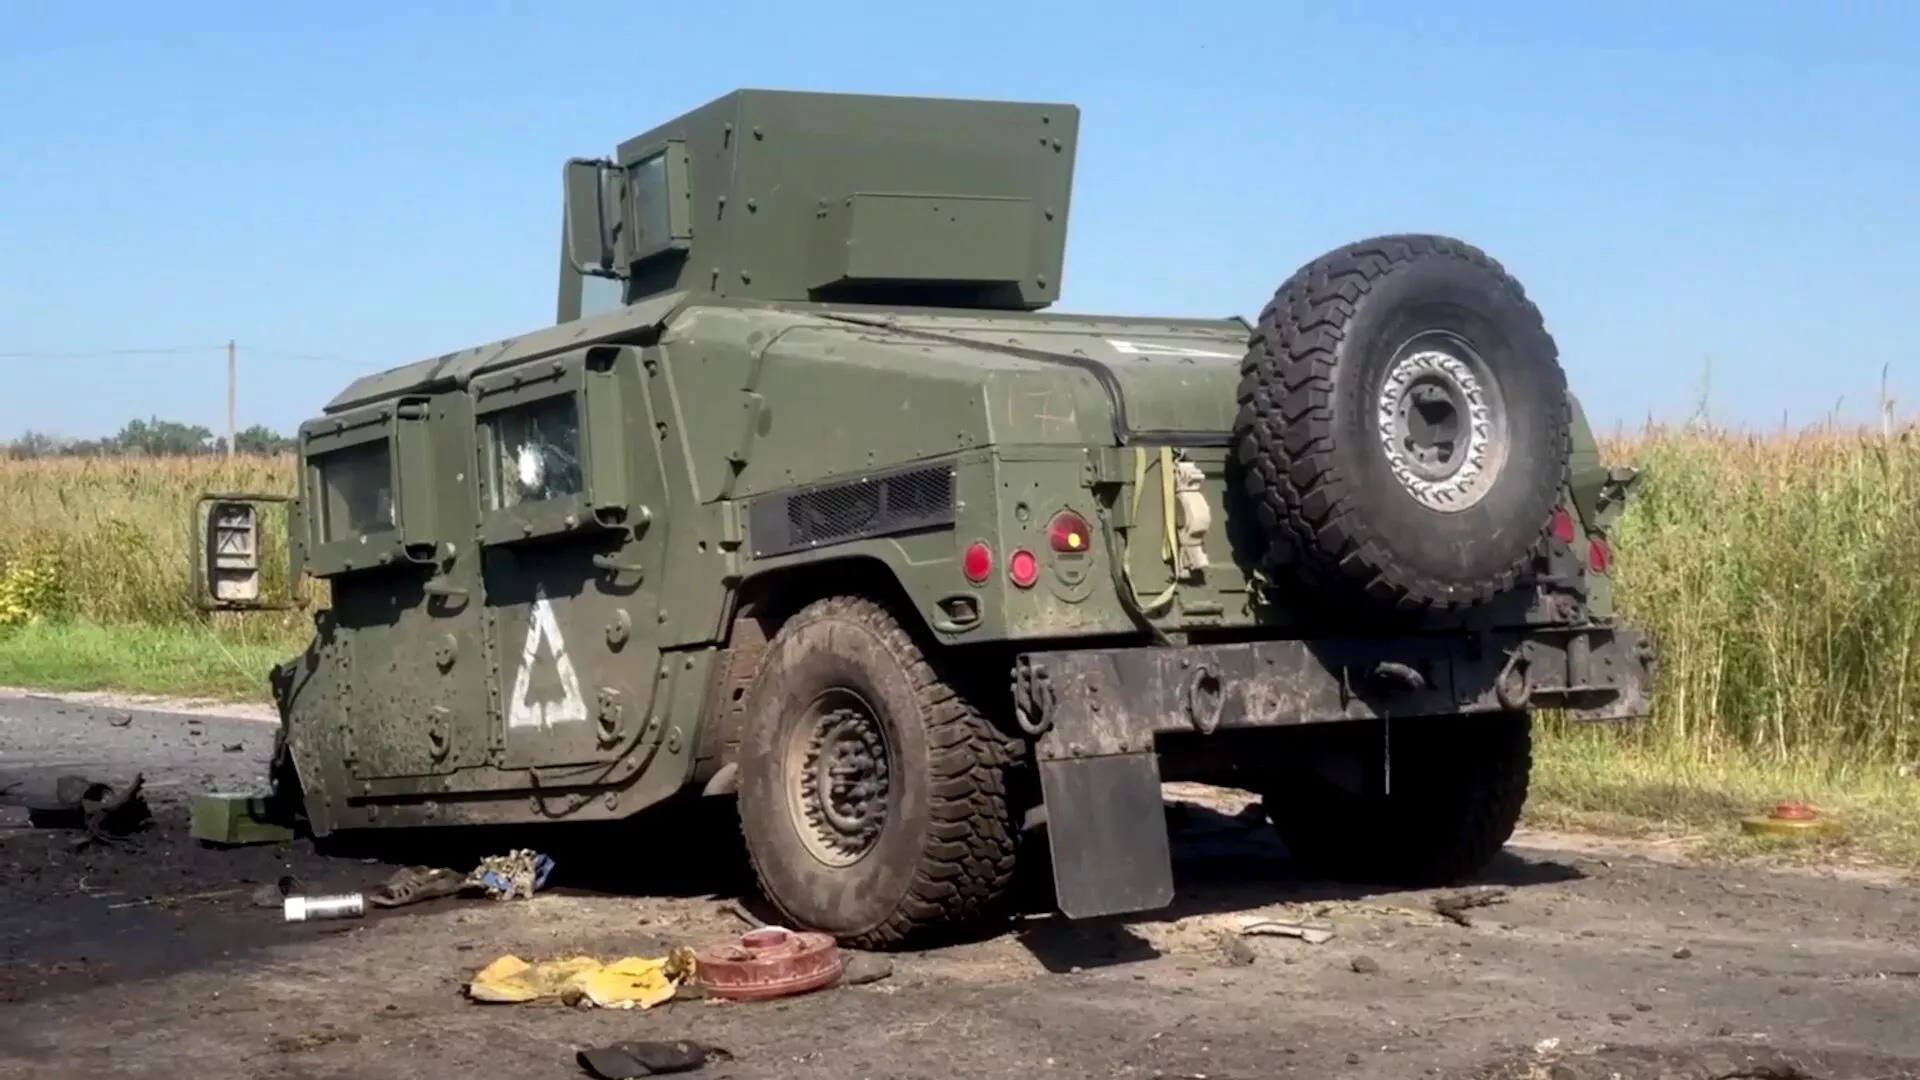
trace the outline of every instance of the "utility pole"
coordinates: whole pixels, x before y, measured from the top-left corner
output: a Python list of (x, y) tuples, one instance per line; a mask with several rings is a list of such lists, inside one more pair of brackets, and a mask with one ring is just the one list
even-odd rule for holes
[(235, 456), (237, 437), (237, 364), (235, 343), (231, 338), (227, 344), (227, 456), (230, 462)]

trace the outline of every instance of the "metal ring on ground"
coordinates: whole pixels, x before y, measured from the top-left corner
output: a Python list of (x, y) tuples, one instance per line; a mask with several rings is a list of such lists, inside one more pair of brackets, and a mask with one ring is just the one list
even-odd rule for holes
[(777, 927), (766, 927), (744, 934), (736, 941), (696, 952), (694, 981), (710, 996), (732, 1000), (762, 1000), (808, 992), (834, 984), (844, 973), (846, 961), (833, 936), (814, 932), (797, 932)]

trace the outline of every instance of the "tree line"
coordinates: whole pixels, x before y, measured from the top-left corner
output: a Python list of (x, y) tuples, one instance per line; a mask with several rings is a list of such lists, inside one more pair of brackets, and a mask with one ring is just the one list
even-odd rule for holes
[[(4, 444), (5, 456), (16, 460), (59, 457), (186, 456), (226, 454), (228, 440), (205, 426), (151, 418), (130, 420), (116, 435), (93, 439), (74, 438), (32, 430)], [(233, 441), (238, 454), (271, 455), (294, 449), (294, 438), (282, 435), (261, 424), (239, 431)]]

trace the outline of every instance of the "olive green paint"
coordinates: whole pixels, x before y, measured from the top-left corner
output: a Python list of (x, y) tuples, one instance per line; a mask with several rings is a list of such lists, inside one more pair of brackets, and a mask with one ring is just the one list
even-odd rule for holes
[[(629, 279), (628, 301), (676, 289), (754, 301), (856, 299), (907, 289), (964, 298), (970, 306), (1040, 308), (1058, 298), (1080, 115), (1073, 105), (741, 90), (622, 143), (614, 156), (612, 216), (619, 222), (614, 261)], [(667, 204), (658, 206), (647, 194), (663, 194)]]
[[(1079, 115), (1073, 106), (740, 91), (622, 144), (611, 158), (570, 163), (554, 326), (356, 379), (300, 429), (301, 476), (290, 551), (294, 570), (329, 580), (334, 598), (281, 706), (315, 829), (622, 817), (671, 796), (689, 783), (739, 605), (848, 567), (904, 599), (932, 640), (958, 646), (1142, 634), (1141, 615), (1163, 634), (1205, 629), (1277, 636), (1316, 612), (1259, 582), (1234, 498), (1228, 441), (1248, 324), (1237, 318), (1140, 318), (1042, 313), (1059, 293)], [(749, 526), (754, 502), (917, 462), (952, 472), (954, 514), (945, 524), (755, 558)], [(1163, 467), (1176, 456), (1197, 466), (1211, 516), (1205, 575), (1175, 584), (1164, 556)], [(392, 515), (376, 529), (328, 530), (323, 472), (337, 453), (385, 449)], [(509, 724), (527, 640), (557, 629), (584, 713), (543, 727)], [(577, 415), (577, 446), (542, 456), (502, 455), (489, 425), (533, 407)], [(1605, 475), (1576, 401), (1569, 500), (1590, 532)], [(551, 498), (497, 506), (508, 474), (565, 477), (576, 450), (578, 484)], [(1066, 509), (1091, 524), (1086, 552), (1060, 558), (1048, 548), (1047, 523)], [(1511, 626), (1555, 619), (1531, 598), (1466, 617)], [(965, 580), (961, 553), (975, 540), (990, 545), (995, 566), (985, 583)], [(1040, 580), (1025, 590), (1007, 580), (1008, 557), (1021, 548), (1039, 557)], [(583, 284), (623, 289), (627, 303), (583, 316)], [(560, 668), (550, 640), (535, 657), (543, 679)]]

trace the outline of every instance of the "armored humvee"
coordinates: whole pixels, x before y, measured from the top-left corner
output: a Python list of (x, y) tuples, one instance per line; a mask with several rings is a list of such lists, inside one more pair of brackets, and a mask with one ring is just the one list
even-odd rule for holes
[[(735, 796), (745, 845), (767, 896), (792, 922), (880, 948), (983, 917), (1007, 895), (1023, 832), (1044, 820), (1058, 908), (1072, 918), (1157, 909), (1174, 895), (1161, 782), (1189, 778), (1252, 791), (1294, 855), (1336, 877), (1434, 884), (1472, 873), (1508, 840), (1527, 793), (1533, 709), (1618, 721), (1647, 712), (1652, 645), (1613, 617), (1607, 533), (1637, 475), (1603, 465), (1538, 310), (1496, 261), (1467, 243), (1434, 235), (1379, 236), (1320, 255), (1283, 281), (1256, 319), (1046, 314), (1060, 289), (1080, 113), (1068, 105), (741, 90), (622, 144), (612, 158), (567, 161), (556, 325), (357, 380), (299, 430), (299, 489), (287, 501), (291, 571), (329, 585), (310, 648), (271, 673), (283, 731), (273, 775), (318, 835), (359, 829), (626, 818), (687, 791)], [(204, 498), (195, 588), (207, 608), (263, 606), (258, 498)]]

